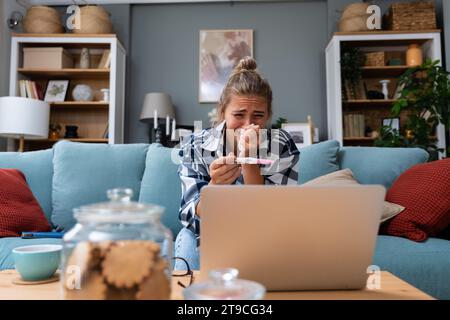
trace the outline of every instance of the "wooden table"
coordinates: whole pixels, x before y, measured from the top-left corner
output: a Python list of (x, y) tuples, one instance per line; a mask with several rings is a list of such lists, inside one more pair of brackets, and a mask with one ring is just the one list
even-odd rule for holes
[[(372, 290), (367, 289), (361, 290), (319, 291), (285, 292), (271, 292), (267, 293), (265, 299), (274, 300), (328, 300), (332, 299), (345, 300), (401, 300), (405, 299), (420, 300), (429, 300), (433, 298), (409, 284), (388, 272), (381, 272), (381, 288)], [(17, 285), (12, 283), (12, 280), (18, 276), (15, 270), (0, 271), (0, 300), (57, 300), (61, 298), (60, 291), (59, 282), (36, 285)], [(189, 277), (172, 277), (172, 299), (182, 299), (182, 292), (183, 288), (176, 283), (179, 281), (185, 284), (189, 283)], [(194, 282), (199, 273), (195, 271), (194, 276)]]

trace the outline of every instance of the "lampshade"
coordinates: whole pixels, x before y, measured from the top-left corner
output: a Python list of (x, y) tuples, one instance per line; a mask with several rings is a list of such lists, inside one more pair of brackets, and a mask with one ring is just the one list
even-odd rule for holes
[(18, 97), (0, 97), (0, 136), (19, 139), (22, 138), (31, 139), (48, 138), (50, 107), (48, 103), (40, 100)]
[(171, 118), (175, 118), (175, 114), (170, 95), (165, 93), (148, 93), (145, 97), (140, 117), (140, 121), (154, 118), (155, 110), (157, 114), (157, 118), (165, 118), (168, 116)]

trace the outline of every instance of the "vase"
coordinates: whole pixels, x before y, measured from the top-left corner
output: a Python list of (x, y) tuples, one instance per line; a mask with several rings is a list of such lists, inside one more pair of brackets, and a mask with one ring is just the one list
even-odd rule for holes
[(388, 100), (389, 98), (388, 85), (390, 82), (390, 80), (380, 80), (380, 82), (382, 86), (382, 92), (384, 96), (384, 100)]
[(411, 44), (408, 48), (406, 55), (406, 58), (407, 66), (417, 66), (422, 64), (423, 59), (422, 55), (422, 51), (419, 45), (415, 44)]
[(89, 69), (90, 67), (90, 56), (89, 49), (87, 48), (83, 48), (81, 52), (80, 61), (80, 68), (83, 69)]
[(92, 88), (91, 90), (90, 86), (82, 84), (77, 84), (79, 85), (76, 85), (72, 92), (73, 99), (76, 101), (92, 101), (93, 99), (94, 98)]
[(78, 126), (68, 125), (66, 125), (65, 128), (66, 128), (66, 132), (64, 138), (68, 139), (73, 138), (78, 138), (78, 134), (77, 132)]

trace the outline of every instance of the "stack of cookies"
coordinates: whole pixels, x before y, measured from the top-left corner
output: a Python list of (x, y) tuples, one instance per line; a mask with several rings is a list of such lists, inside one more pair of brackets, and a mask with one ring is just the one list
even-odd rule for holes
[(101, 300), (105, 299), (118, 300), (128, 300), (139, 299), (143, 300), (170, 299), (169, 263), (160, 256), (160, 247), (157, 243), (150, 241), (137, 241), (131, 240), (113, 242), (109, 241), (96, 243), (84, 242), (77, 244), (67, 261), (64, 273), (63, 288), (65, 299)]

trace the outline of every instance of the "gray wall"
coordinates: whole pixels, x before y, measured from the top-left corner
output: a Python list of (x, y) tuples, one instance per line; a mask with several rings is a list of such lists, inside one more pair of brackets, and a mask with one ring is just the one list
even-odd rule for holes
[[(18, 5), (15, 1), (9, 0), (0, 0), (0, 96), (5, 96), (9, 94), (10, 55), (11, 39), (11, 30), (7, 26), (7, 20), (13, 11), (19, 11), (25, 13), (24, 7)], [(0, 151), (6, 151), (7, 147), (6, 139), (0, 138)], [(20, 27), (17, 31), (21, 31)]]
[(322, 135), (326, 134), (326, 121), (325, 64), (324, 49), (328, 41), (327, 26), (327, 2), (312, 2), (210, 4), (142, 5), (132, 6), (130, 68), (131, 78), (126, 115), (126, 142), (148, 142), (148, 130), (146, 125), (139, 122), (140, 109), (146, 92), (164, 91), (171, 94), (176, 109), (177, 123), (192, 125), (194, 120), (204, 120), (204, 125), (208, 123), (207, 113), (213, 108), (214, 104), (199, 104), (198, 99), (198, 63), (199, 29), (254, 29), (254, 54), (260, 69), (271, 84), (274, 94), (274, 121), (281, 116), (292, 122), (306, 122), (307, 115), (311, 114)]

